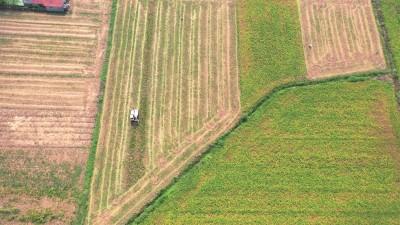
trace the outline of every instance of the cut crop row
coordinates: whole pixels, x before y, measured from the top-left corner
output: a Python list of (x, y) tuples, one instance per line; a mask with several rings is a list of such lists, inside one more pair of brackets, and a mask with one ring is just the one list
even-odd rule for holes
[[(100, 132), (100, 138), (96, 155), (96, 165), (94, 173), (95, 178), (92, 182), (91, 196), (90, 203), (88, 221), (90, 221), (92, 216), (98, 213), (102, 209), (107, 207), (109, 195), (108, 190), (112, 167), (114, 152), (113, 145), (125, 135), (119, 126), (118, 119), (122, 116), (122, 119), (126, 119), (126, 115), (122, 115), (119, 108), (120, 102), (129, 97), (127, 92), (123, 94), (119, 92), (124, 89), (124, 85), (126, 85), (129, 75), (125, 74), (125, 71), (121, 71), (124, 64), (124, 57), (126, 49), (124, 44), (129, 40), (130, 31), (129, 24), (132, 25), (131, 20), (132, 16), (130, 15), (131, 11), (136, 11), (138, 3), (135, 4), (127, 0), (118, 3), (117, 11), (123, 13), (116, 18), (113, 39), (114, 44), (111, 50), (110, 63), (108, 73), (107, 85), (106, 85), (104, 113), (109, 114), (105, 117), (103, 113), (102, 122), (102, 129)], [(130, 8), (134, 5), (134, 9)]]
[(360, 1), (355, 6), (353, 2), (343, 3), (324, 3), (313, 0), (302, 0), (301, 4), (303, 37), (304, 43), (304, 49), (306, 57), (306, 61), (310, 77), (331, 75), (381, 69), (385, 68), (384, 58), (379, 36), (372, 10), (371, 2), (366, 0)]
[[(110, 171), (105, 175), (95, 174), (92, 189), (90, 223), (111, 224), (126, 220), (131, 213), (138, 210), (163, 187), (209, 143), (231, 126), (238, 116), (240, 110), (237, 71), (235, 10), (233, 5), (215, 2), (206, 4), (191, 2), (169, 2), (159, 1), (144, 3), (148, 8), (147, 13), (155, 16), (150, 20), (145, 16), (145, 25), (139, 26), (146, 31), (148, 39), (139, 32), (134, 32), (136, 40), (131, 40), (133, 46), (140, 42), (146, 51), (136, 48), (134, 55), (138, 54), (145, 58), (137, 63), (125, 54), (118, 53), (117, 56), (130, 59), (134, 69), (138, 65), (139, 70), (134, 74), (137, 79), (132, 85), (134, 106), (145, 107), (141, 109), (145, 116), (145, 120), (138, 128), (128, 128), (126, 117), (128, 107), (121, 109), (125, 113), (112, 119), (120, 123), (125, 132), (121, 134), (108, 128), (108, 136), (119, 137), (110, 150), (114, 155), (104, 157), (98, 152), (98, 158), (103, 160), (96, 165), (104, 171)], [(129, 154), (124, 154), (124, 138), (119, 138), (127, 133), (137, 134), (142, 131), (142, 138), (147, 141), (145, 158), (135, 158), (144, 162), (146, 174), (131, 187), (127, 187), (129, 191), (117, 197), (121, 187), (122, 179), (127, 177), (126, 169), (118, 168)], [(120, 3), (117, 15), (125, 19), (115, 24), (129, 26), (130, 17), (126, 13), (124, 3)], [(113, 39), (117, 46), (129, 45), (123, 37), (125, 29), (119, 27), (123, 32), (117, 32), (117, 39)], [(120, 93), (115, 92), (116, 100), (106, 104), (113, 104), (115, 109), (121, 107)], [(113, 72), (113, 76), (109, 75), (108, 88), (111, 80), (122, 75)], [(93, 191), (103, 184), (98, 193)], [(142, 84), (145, 77), (150, 79)], [(147, 76), (142, 76), (144, 68)], [(201, 114), (206, 107), (205, 116)], [(204, 82), (204, 73), (208, 81)], [(138, 0), (140, 9), (142, 2)], [(213, 15), (217, 15), (217, 19), (213, 19)], [(142, 193), (146, 189), (151, 192)], [(118, 87), (118, 82), (112, 85)], [(100, 142), (105, 137), (101, 135)], [(115, 186), (118, 191), (112, 190)], [(142, 93), (144, 89), (148, 94)]]

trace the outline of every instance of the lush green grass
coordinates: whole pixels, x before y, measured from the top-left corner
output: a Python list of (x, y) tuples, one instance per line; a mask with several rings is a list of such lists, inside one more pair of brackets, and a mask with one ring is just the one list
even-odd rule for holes
[(306, 71), (302, 46), (301, 33), (297, 4), (296, 0), (238, 0), (238, 7), (239, 53), (240, 71), (241, 103), (244, 111), (246, 111), (263, 96), (273, 88), (279, 85), (292, 81), (304, 78)]
[[(400, 220), (400, 192), (399, 157), (400, 153), (395, 135), (400, 122), (391, 85), (380, 81), (371, 80), (356, 83), (341, 81), (283, 90), (261, 106), (245, 123), (224, 139), (224, 143), (217, 146), (160, 197), (136, 222), (141, 224), (325, 224), (398, 224)], [(394, 127), (390, 122), (395, 120)]]
[(390, 37), (390, 46), (392, 50), (393, 54), (394, 62), (396, 64), (396, 68), (399, 74), (400, 68), (400, 1), (398, 0), (382, 0), (381, 2), (382, 10), (384, 15), (385, 25)]

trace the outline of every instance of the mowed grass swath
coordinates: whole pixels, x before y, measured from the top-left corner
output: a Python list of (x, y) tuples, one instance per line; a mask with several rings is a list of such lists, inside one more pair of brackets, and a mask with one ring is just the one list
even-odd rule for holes
[[(235, 5), (230, 1), (144, 1), (126, 0), (118, 2), (106, 88), (99, 143), (97, 153), (87, 223), (102, 224), (121, 224), (137, 213), (188, 164), (203, 151), (205, 147), (233, 125), (240, 113), (240, 99), (237, 62), (236, 17)], [(129, 121), (129, 112), (130, 108), (138, 108), (141, 118), (138, 126), (132, 127)]]
[(205, 157), (170, 188), (132, 224), (319, 224), (396, 224), (400, 219), (400, 190), (398, 169), (400, 165), (399, 132), (399, 116), (391, 84), (375, 80), (359, 82), (334, 82), (284, 90), (279, 92), (266, 102), (245, 122), (210, 151)]
[(283, 1), (281, 0), (237, 0), (239, 48), (241, 103), (243, 111), (247, 111), (263, 96), (269, 92), (275, 87), (292, 81), (305, 79), (306, 69), (303, 50), (298, 8), (296, 0)]
[(312, 79), (326, 77), (334, 75), (348, 74), (369, 71), (382, 70), (386, 68), (385, 57), (383, 53), (380, 37), (373, 11), (371, 0), (353, 1), (339, 0), (335, 1), (301, 0), (300, 5), (301, 18), (304, 50), (306, 58), (308, 77)]
[(40, 218), (51, 223), (69, 223), (74, 219), (81, 190), (84, 171), (94, 123), (99, 82), (98, 74), (102, 61), (102, 54), (107, 29), (106, 24), (110, 1), (76, 1), (74, 5), (74, 10), (66, 15), (60, 16), (49, 14), (6, 10), (0, 12), (0, 209), (8, 213), (0, 213), (0, 224), (12, 224), (20, 222), (35, 222), (35, 218)]

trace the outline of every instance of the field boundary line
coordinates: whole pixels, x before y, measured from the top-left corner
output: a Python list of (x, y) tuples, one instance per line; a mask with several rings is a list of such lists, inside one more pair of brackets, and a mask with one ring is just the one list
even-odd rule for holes
[(201, 6), (199, 7), (198, 18), (198, 22), (197, 27), (198, 25), (197, 32), (197, 61), (198, 65), (197, 72), (197, 105), (196, 109), (197, 115), (196, 128), (200, 127), (201, 121), (200, 123), (201, 113), (200, 111), (201, 107), (201, 90), (202, 84), (201, 75), (203, 70), (202, 69), (201, 49), (202, 37), (201, 33), (202, 23), (202, 11), (203, 7)]
[(181, 100), (182, 92), (183, 62), (184, 54), (182, 53), (183, 51), (185, 40), (185, 35), (184, 35), (186, 20), (186, 16), (187, 8), (186, 4), (182, 3), (182, 10), (180, 16), (182, 16), (181, 23), (180, 32), (178, 33), (180, 37), (179, 38), (179, 49), (178, 78), (177, 93), (176, 100), (177, 98), (176, 110), (175, 112), (177, 113), (176, 120), (176, 143), (180, 143), (182, 138), (181, 135), (182, 135), (181, 128), (181, 117), (182, 111)]
[(84, 177), (83, 188), (78, 205), (77, 210), (77, 215), (72, 223), (74, 225), (82, 225), (90, 222), (90, 214), (92, 199), (92, 180), (95, 166), (95, 162), (97, 146), (100, 134), (101, 124), (101, 120), (103, 112), (103, 100), (105, 92), (105, 88), (107, 79), (107, 73), (109, 69), (109, 62), (110, 58), (111, 50), (113, 46), (112, 43), (114, 39), (114, 28), (116, 24), (115, 18), (118, 10), (117, 5), (117, 0), (112, 0), (111, 4), (110, 14), (109, 16), (105, 15), (108, 25), (107, 36), (105, 41), (106, 45), (105, 53), (103, 59), (101, 60), (103, 63), (100, 73), (100, 81), (99, 96), (97, 100), (97, 109), (92, 136), (90, 149), (89, 154), (86, 165), (86, 169)]
[[(166, 129), (165, 131), (166, 111), (166, 98), (168, 87), (169, 80), (167, 79), (169, 70), (168, 55), (168, 54), (171, 47), (170, 41), (171, 43), (171, 35), (167, 31), (170, 31), (171, 27), (171, 20), (172, 22), (171, 16), (175, 19), (174, 14), (172, 9), (171, 11), (171, 6), (166, 6), (168, 7), (166, 15), (166, 27), (164, 32), (166, 32), (164, 43), (163, 60), (162, 72), (161, 76), (163, 77), (162, 84), (162, 92), (160, 102), (162, 102), (160, 110), (160, 117), (161, 121), (159, 121), (159, 127), (160, 125), (159, 132), (160, 130), (159, 141), (160, 145), (161, 153), (165, 155), (165, 148), (164, 150), (165, 142), (165, 135)], [(169, 4), (168, 1), (167, 4)]]
[(155, 36), (153, 44), (154, 49), (152, 56), (152, 60), (151, 85), (151, 89), (150, 93), (151, 93), (150, 111), (148, 119), (149, 127), (149, 132), (148, 137), (149, 141), (148, 154), (148, 169), (151, 170), (155, 167), (154, 144), (155, 136), (154, 138), (155, 130), (155, 111), (156, 111), (155, 107), (157, 96), (157, 91), (158, 83), (157, 85), (158, 66), (159, 68), (158, 61), (161, 41), (161, 31), (163, 20), (162, 22), (163, 5), (161, 1), (157, 1), (157, 8), (156, 6), (157, 12), (155, 22), (156, 23), (154, 31)]
[[(277, 87), (272, 90), (262, 97), (255, 105), (253, 109), (248, 113), (241, 117), (241, 118), (237, 125), (220, 138), (216, 140), (215, 144), (222, 144), (218, 141), (223, 141), (223, 138), (228, 135), (242, 123), (247, 121), (248, 117), (250, 117), (258, 108), (260, 106), (269, 100), (276, 93), (288, 88), (292, 88), (297, 87), (314, 85), (321, 84), (329, 82), (339, 81), (360, 82), (371, 79), (375, 77), (386, 75), (391, 72), (385, 71), (374, 71), (370, 73), (360, 73), (343, 76), (339, 77), (327, 78), (318, 80), (310, 81), (299, 81), (285, 84)], [(189, 167), (180, 174), (183, 174), (187, 170), (191, 169)], [(199, 158), (203, 158), (207, 153), (205, 153)], [(173, 181), (169, 186), (173, 185)], [(212, 148), (212, 144), (209, 148)]]
[(226, 107), (230, 110), (232, 110), (231, 90), (232, 90), (231, 80), (231, 76), (237, 76), (238, 78), (239, 74), (238, 73), (234, 73), (233, 75), (233, 71), (231, 69), (231, 62), (230, 58), (231, 54), (231, 48), (230, 50), (231, 44), (231, 34), (234, 33), (232, 30), (231, 24), (229, 18), (229, 17), (231, 14), (229, 5), (227, 5), (226, 14), (226, 20), (227, 24), (226, 25), (227, 29), (226, 48), (226, 69), (227, 67), (226, 74), (228, 75), (227, 88), (228, 91), (227, 94), (228, 103), (227, 101), (228, 107)]
[(213, 71), (211, 65), (211, 53), (212, 37), (211, 32), (213, 19), (212, 21), (212, 7), (211, 3), (208, 3), (207, 6), (207, 53), (207, 60), (208, 58), (207, 67), (207, 84), (206, 89), (207, 99), (206, 104), (207, 120), (210, 116), (210, 78), (212, 74)]
[[(231, 129), (225, 131), (219, 138), (207, 145), (206, 149), (189, 163), (185, 169), (180, 172), (172, 181), (171, 183), (161, 190), (153, 200), (145, 206), (141, 213), (134, 216), (128, 221), (128, 224), (137, 223), (144, 220), (147, 216), (150, 213), (165, 199), (166, 195), (165, 195), (173, 186), (177, 181), (191, 170), (212, 151), (218, 146), (223, 146), (225, 139), (243, 124), (247, 122), (250, 117), (263, 105), (268, 103), (275, 96), (285, 90), (300, 87), (305, 87), (309, 86), (320, 85), (331, 82), (362, 82), (386, 75), (390, 73), (390, 71), (375, 71), (368, 73), (356, 73), (349, 75), (340, 76), (315, 80), (305, 80), (290, 82), (276, 87), (261, 98), (259, 100), (247, 113), (242, 114), (236, 124), (233, 124)], [(239, 110), (239, 116), (241, 111)]]
[[(131, 63), (129, 67), (129, 76), (130, 76), (126, 95), (129, 96), (126, 100), (124, 115), (127, 115), (128, 107), (132, 105), (133, 99), (133, 74), (136, 67), (136, 55), (138, 38), (136, 38), (138, 31), (139, 21), (141, 21), (141, 12), (142, 4), (138, 3), (137, 11), (135, 15), (136, 17), (134, 24), (134, 29), (133, 34), (131, 40), (132, 45), (130, 59)], [(122, 146), (122, 150), (118, 157), (120, 162), (118, 165), (116, 182), (117, 184), (115, 189), (116, 195), (122, 191), (124, 160), (125, 153), (128, 148), (129, 125), (125, 126), (128, 121), (125, 118), (124, 123), (124, 136), (122, 140), (121, 138), (120, 146)]]
[(189, 78), (187, 89), (187, 93), (188, 105), (186, 106), (188, 111), (186, 114), (189, 121), (186, 125), (187, 126), (184, 130), (184, 137), (185, 135), (185, 129), (188, 129), (188, 135), (192, 134), (191, 133), (193, 120), (191, 119), (193, 115), (192, 112), (192, 107), (193, 103), (192, 99), (193, 81), (193, 67), (192, 69), (193, 63), (193, 55), (194, 50), (192, 44), (193, 46), (193, 34), (194, 36), (193, 28), (194, 30), (193, 23), (193, 4), (190, 4), (190, 15), (189, 44), (188, 65), (188, 74), (185, 76)]
[[(194, 158), (199, 157), (203, 153), (205, 148), (214, 141), (208, 141), (208, 142), (201, 144), (201, 146), (195, 149), (199, 151), (188, 151), (191, 147), (189, 143), (185, 147), (189, 154), (189, 156), (185, 157), (182, 155), (177, 156), (164, 167), (159, 171), (155, 171), (154, 176), (158, 177), (166, 173), (167, 178), (162, 179), (152, 187), (157, 189), (167, 181), (172, 180), (175, 176), (178, 171), (187, 166)], [(224, 127), (231, 127), (234, 125), (233, 121), (238, 120), (240, 116), (240, 111), (239, 108), (236, 112), (232, 112), (232, 116), (227, 114), (222, 118), (215, 122), (215, 123)], [(117, 218), (117, 221), (113, 224), (121, 224), (118, 222), (125, 220), (124, 217), (128, 216), (133, 213), (130, 211), (126, 212), (122, 212), (122, 216)], [(136, 195), (140, 194), (137, 190), (132, 197), (128, 195), (122, 200), (126, 206), (126, 204), (134, 199)], [(117, 208), (112, 208), (109, 212), (109, 216), (116, 218), (114, 214), (121, 210)], [(218, 137), (228, 129), (220, 129), (220, 130), (211, 136)], [(208, 134), (208, 132), (206, 129), (196, 140), (200, 139)], [(145, 201), (149, 199), (146, 198), (139, 200), (135, 206), (140, 205), (140, 203)], [(152, 191), (145, 194), (153, 195), (157, 195), (157, 191)], [(184, 157), (182, 162), (178, 162), (181, 157)], [(144, 187), (143, 185), (139, 190), (140, 192)], [(174, 164), (178, 166), (178, 168), (174, 168)], [(128, 210), (132, 210), (130, 207)], [(108, 219), (110, 218), (106, 216)]]
[(92, 214), (95, 206), (93, 201), (94, 195), (93, 184), (95, 180), (91, 177), (96, 177), (97, 173), (102, 173), (96, 167), (96, 156), (98, 153), (98, 143), (104, 131), (102, 131), (104, 127), (102, 123), (103, 117), (105, 116), (103, 111), (104, 109), (105, 99), (107, 92), (106, 86), (111, 82), (109, 79), (107, 79), (110, 69), (110, 63), (115, 54), (113, 50), (114, 50), (116, 46), (112, 44), (115, 39), (116, 33), (114, 31), (118, 21), (117, 16), (119, 11), (119, 7), (118, 0), (113, 0), (112, 4), (112, 8), (110, 24), (109, 37), (108, 36), (106, 55), (101, 73), (101, 84), (99, 101), (100, 109), (98, 113), (98, 117), (96, 120), (96, 124), (98, 123), (99, 125), (97, 137), (93, 136), (96, 141), (93, 146), (93, 164), (91, 170), (90, 182), (89, 205), (88, 212), (84, 212), (87, 214), (86, 222), (81, 221), (83, 222), (79, 224), (90, 224)]
[(396, 67), (397, 63), (393, 53), (392, 46), (391, 48), (392, 45), (389, 34), (385, 24), (385, 18), (382, 9), (381, 0), (372, 0), (372, 2), (371, 2), (375, 20), (377, 24), (378, 28), (378, 32), (379, 32), (382, 45), (383, 54), (384, 54), (387, 66), (390, 70), (392, 74), (392, 79), (393, 79), (395, 95), (397, 100), (398, 106), (399, 109), (400, 107), (400, 89), (399, 72)]
[[(120, 75), (122, 83), (120, 83), (119, 90), (119, 95), (116, 114), (117, 118), (116, 122), (116, 126), (118, 129), (115, 133), (114, 139), (112, 143), (111, 165), (109, 169), (110, 173), (108, 178), (107, 199), (107, 207), (118, 187), (115, 187), (117, 174), (115, 174), (115, 180), (114, 178), (114, 174), (119, 166), (118, 161), (118, 157), (120, 154), (122, 146), (122, 142), (124, 138), (127, 134), (123, 132), (125, 127), (125, 123), (126, 119), (125, 115), (127, 110), (126, 103), (129, 97), (126, 92), (129, 92), (131, 74), (129, 72), (127, 77), (126, 63), (127, 55), (132, 48), (130, 50), (128, 47), (131, 43), (129, 37), (133, 32), (134, 26), (136, 23), (137, 10), (139, 6), (139, 1), (134, 2), (136, 3), (130, 2), (128, 4), (128, 11), (126, 33), (125, 32), (124, 37), (122, 43), (125, 42), (123, 45), (125, 44), (123, 52), (122, 51), (123, 58), (120, 62), (121, 66)], [(121, 104), (122, 106), (122, 116), (121, 113)], [(130, 65), (129, 64), (128, 71), (130, 70)], [(113, 191), (111, 190), (111, 186), (113, 186)], [(131, 58), (128, 60), (131, 61)]]
[[(127, 137), (129, 134), (129, 125), (126, 124), (129, 123), (125, 115), (128, 115), (130, 102), (132, 97), (131, 93), (133, 77), (133, 70), (135, 66), (136, 52), (136, 41), (137, 27), (140, 14), (140, 5), (139, 1), (136, 1), (136, 6), (133, 8), (134, 12), (133, 18), (131, 26), (132, 31), (130, 32), (131, 38), (127, 40), (126, 48), (129, 54), (129, 57), (124, 57), (129, 59), (129, 63), (127, 72), (128, 76), (127, 83), (124, 93), (124, 97), (122, 113), (122, 121), (121, 134), (122, 136), (118, 145), (119, 151), (117, 152), (117, 156), (115, 169), (115, 179), (113, 185), (114, 186), (113, 191), (114, 196), (118, 195), (121, 188), (120, 185), (121, 173), (120, 169), (123, 162), (122, 156), (128, 144), (126, 141)], [(132, 46), (128, 49), (129, 44)], [(124, 70), (123, 70), (125, 75), (125, 69)], [(125, 62), (123, 66), (125, 67)]]

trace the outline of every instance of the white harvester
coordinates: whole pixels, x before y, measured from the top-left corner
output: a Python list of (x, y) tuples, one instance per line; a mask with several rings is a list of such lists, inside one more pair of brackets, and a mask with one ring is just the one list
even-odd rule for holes
[(135, 108), (133, 109), (131, 109), (130, 114), (130, 118), (131, 124), (133, 127), (136, 123), (136, 126), (139, 122), (139, 110)]

